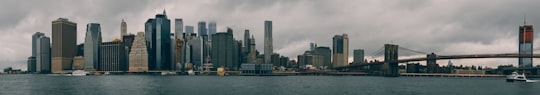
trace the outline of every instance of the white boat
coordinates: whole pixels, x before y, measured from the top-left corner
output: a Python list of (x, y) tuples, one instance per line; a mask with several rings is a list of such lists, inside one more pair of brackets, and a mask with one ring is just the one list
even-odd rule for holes
[(195, 72), (192, 70), (188, 70), (188, 75), (195, 75)]
[(85, 76), (89, 73), (83, 70), (76, 70), (72, 72), (71, 76)]
[(524, 73), (520, 74), (519, 74), (516, 72), (512, 72), (512, 73), (511, 75), (507, 75), (506, 77), (506, 81), (508, 82), (512, 82), (516, 81), (521, 82), (536, 82), (539, 80), (531, 80), (527, 79)]

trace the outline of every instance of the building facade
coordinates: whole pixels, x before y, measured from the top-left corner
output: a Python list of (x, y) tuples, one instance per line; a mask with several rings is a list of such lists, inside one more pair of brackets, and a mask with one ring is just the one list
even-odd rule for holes
[[(527, 55), (532, 56), (533, 54), (533, 48), (534, 32), (533, 25), (524, 25), (519, 27), (519, 54), (522, 55)], [(532, 68), (533, 66), (532, 61), (534, 60), (530, 57), (519, 57), (518, 60), (519, 68)]]
[[(175, 35), (174, 46), (175, 44), (174, 51), (175, 51), (174, 53), (175, 59), (174, 57), (174, 62), (176, 66), (175, 67), (183, 66), (184, 60), (184, 42), (185, 44), (184, 35), (184, 30), (183, 20), (181, 18), (177, 18), (176, 20), (175, 18)], [(175, 68), (175, 70), (181, 70), (181, 68)]]
[(51, 67), (52, 73), (62, 73), (64, 69), (65, 70), (70, 70), (72, 67), (73, 58), (76, 53), (75, 52), (77, 36), (77, 24), (68, 20), (68, 19), (63, 18), (59, 18), (59, 19), (52, 21), (52, 62)]
[(146, 44), (144, 33), (145, 32), (138, 32), (136, 36), (132, 46), (131, 51), (129, 55), (129, 72), (147, 72), (148, 70), (148, 56)]
[(272, 21), (268, 21), (268, 20), (264, 22), (264, 63), (267, 64), (272, 64), (271, 61), (271, 56), (273, 53), (273, 47), (272, 30)]
[(331, 56), (332, 52), (331, 49), (328, 47), (322, 46), (318, 46), (320, 47), (316, 47), (313, 52), (313, 54), (322, 56), (323, 58), (323, 63), (322, 63), (323, 65), (321, 66), (324, 66), (328, 68), (331, 68), (332, 66), (332, 60), (331, 62), (332, 54)]
[(50, 38), (45, 36), (41, 36), (38, 40), (37, 42), (36, 57), (36, 72), (39, 73), (50, 73), (51, 71), (51, 47)]
[(170, 48), (171, 47), (170, 30), (170, 21), (167, 17), (167, 16), (164, 10), (162, 14), (157, 14), (154, 19), (148, 19), (146, 23), (145, 24), (145, 34), (146, 38), (149, 57), (149, 65), (148, 65), (150, 70), (170, 70), (171, 68), (170, 64), (172, 52)]
[(348, 66), (348, 52), (349, 40), (347, 34), (342, 34), (344, 35), (335, 35), (333, 38), (333, 50), (332, 55), (333, 53), (332, 65), (333, 63), (332, 67)]
[(353, 63), (359, 64), (360, 63), (364, 63), (364, 50), (362, 49), (357, 49), (353, 50)]
[(212, 63), (214, 64), (214, 68), (220, 67), (224, 67), (229, 70), (233, 70), (238, 68), (239, 64), (238, 54), (237, 49), (235, 45), (237, 45), (235, 39), (234, 40), (232, 29), (229, 28), (226, 32), (217, 33), (213, 35), (213, 37), (212, 54), (211, 59), (212, 57)]
[(104, 42), (100, 47), (101, 61), (99, 65), (98, 66), (98, 70), (101, 71), (127, 71), (128, 67), (127, 60), (128, 62), (127, 56), (128, 58), (127, 50), (126, 46), (121, 43), (123, 42)]
[(101, 29), (100, 24), (96, 23), (88, 23), (87, 26), (85, 39), (84, 52), (84, 70), (89, 71), (94, 71), (101, 60), (100, 59), (100, 46), (102, 42), (101, 31)]
[(123, 36), (128, 34), (127, 31), (127, 25), (125, 21), (123, 20), (125, 19), (122, 19), (121, 26), (121, 36), (119, 37), (123, 37)]

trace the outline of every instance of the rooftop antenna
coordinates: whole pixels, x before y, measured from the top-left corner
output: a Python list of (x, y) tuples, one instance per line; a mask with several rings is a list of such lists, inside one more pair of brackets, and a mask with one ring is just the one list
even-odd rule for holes
[(524, 19), (523, 17), (524, 25), (526, 25), (526, 14), (524, 14)]

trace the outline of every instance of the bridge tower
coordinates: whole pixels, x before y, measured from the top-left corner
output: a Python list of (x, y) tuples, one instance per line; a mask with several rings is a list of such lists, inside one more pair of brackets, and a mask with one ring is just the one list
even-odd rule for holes
[(385, 54), (384, 63), (382, 67), (383, 73), (384, 76), (389, 77), (397, 77), (399, 76), (398, 67), (398, 45), (389, 44), (385, 44)]

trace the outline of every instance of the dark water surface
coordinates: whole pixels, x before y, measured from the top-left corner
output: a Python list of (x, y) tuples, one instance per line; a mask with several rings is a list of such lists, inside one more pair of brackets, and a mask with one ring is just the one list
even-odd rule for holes
[(395, 78), (363, 76), (228, 76), (224, 77), (212, 76), (169, 76), (147, 75), (112, 75), (73, 77), (65, 76), (35, 75), (0, 75), (0, 95), (59, 95), (63, 94), (72, 95), (158, 95), (162, 94), (169, 95), (252, 95), (540, 95), (540, 83), (509, 83), (505, 82), (504, 78), (463, 78), (441, 77), (399, 77)]

